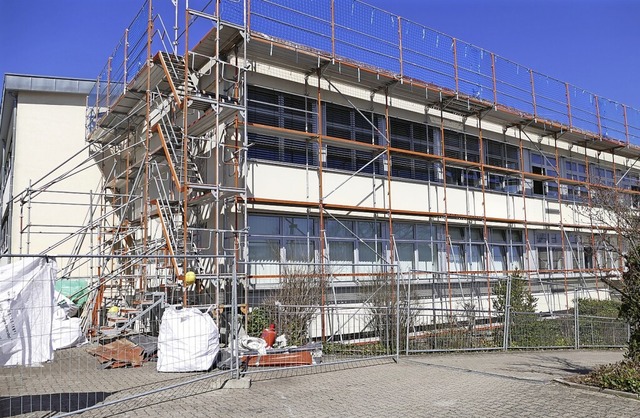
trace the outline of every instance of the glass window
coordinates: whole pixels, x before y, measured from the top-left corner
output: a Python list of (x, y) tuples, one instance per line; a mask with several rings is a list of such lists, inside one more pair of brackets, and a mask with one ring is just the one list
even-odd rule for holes
[(428, 240), (432, 238), (436, 238), (435, 231), (434, 232), (435, 227), (431, 225), (420, 224), (416, 225), (416, 231), (417, 239), (422, 240)]
[[(350, 241), (328, 241), (328, 247), (329, 259), (332, 266), (331, 269), (334, 274), (339, 275), (352, 273), (354, 261), (354, 242)], [(351, 277), (342, 277), (338, 280), (351, 280)]]
[[(530, 153), (531, 169), (531, 173), (551, 177), (557, 177), (556, 159), (553, 157), (536, 153)], [(557, 180), (546, 180), (539, 178), (534, 178), (532, 182), (532, 191), (534, 195), (548, 196), (554, 198), (558, 196), (558, 185)]]
[(310, 218), (284, 217), (284, 235), (295, 236), (311, 236), (315, 235), (314, 220)]
[(450, 268), (453, 271), (462, 271), (466, 270), (465, 248), (465, 244), (451, 244), (450, 249), (451, 253), (449, 258)]
[(468, 269), (474, 271), (480, 271), (485, 270), (484, 257), (484, 245), (473, 244), (469, 246), (470, 253)]
[(354, 262), (354, 243), (349, 241), (329, 241), (329, 247), (330, 257), (333, 262)]
[(412, 270), (414, 265), (415, 258), (414, 245), (413, 243), (398, 243), (396, 247), (398, 253), (400, 268), (402, 272), (407, 272)]
[(418, 243), (418, 262), (417, 269), (424, 271), (437, 271), (438, 268), (437, 257), (438, 256), (434, 257), (434, 253), (437, 254), (437, 248), (436, 244), (426, 243)]
[[(306, 132), (315, 132), (317, 124), (315, 118), (315, 101), (309, 98), (257, 87), (250, 86), (248, 96), (248, 119), (249, 123)], [(311, 141), (286, 139), (273, 135), (250, 133), (248, 138), (250, 146), (248, 150), (248, 158), (299, 164), (317, 165), (317, 153), (314, 148), (315, 144)]]
[(414, 238), (414, 233), (413, 224), (403, 223), (394, 223), (393, 228), (394, 236), (396, 240), (410, 240)]
[(280, 242), (277, 240), (267, 240), (251, 239), (248, 246), (249, 248), (250, 274), (257, 275), (269, 275), (278, 274), (279, 270), (280, 254)]
[(596, 164), (590, 165), (591, 169), (591, 183), (603, 185), (612, 187), (614, 184), (614, 179), (613, 170), (608, 168), (603, 167)]
[(335, 237), (350, 238), (354, 236), (353, 229), (353, 221), (338, 221), (334, 219), (330, 219), (325, 221), (326, 234), (329, 237)]
[(252, 235), (280, 235), (280, 218), (271, 216), (253, 215), (249, 215), (248, 221), (250, 233)]
[(382, 242), (368, 241), (363, 242), (359, 242), (358, 249), (358, 259), (360, 263), (379, 263), (383, 258)]
[(504, 271), (508, 270), (508, 259), (507, 254), (508, 246), (504, 245), (493, 245), (492, 247), (493, 269), (496, 271)]
[(313, 241), (305, 240), (287, 240), (285, 248), (286, 254), (286, 261), (293, 262), (313, 262), (315, 259), (315, 246)]
[(358, 233), (359, 237), (364, 238), (381, 238), (381, 224), (373, 222), (365, 221), (360, 221), (357, 223), (358, 229)]

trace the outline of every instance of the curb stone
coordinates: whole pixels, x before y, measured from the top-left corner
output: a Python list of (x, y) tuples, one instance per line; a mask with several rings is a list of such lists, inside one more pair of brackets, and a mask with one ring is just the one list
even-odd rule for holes
[(603, 393), (620, 397), (623, 397), (636, 400), (640, 400), (640, 395), (617, 390), (610, 389), (576, 383), (572, 382), (560, 378), (556, 378), (552, 380), (566, 386), (589, 391)]

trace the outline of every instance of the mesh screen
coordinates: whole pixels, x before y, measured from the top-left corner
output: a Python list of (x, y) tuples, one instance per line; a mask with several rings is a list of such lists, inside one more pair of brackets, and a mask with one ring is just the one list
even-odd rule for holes
[(568, 125), (569, 124), (566, 89), (566, 85), (564, 83), (536, 72), (533, 72), (533, 79), (535, 95), (536, 113), (538, 117)]

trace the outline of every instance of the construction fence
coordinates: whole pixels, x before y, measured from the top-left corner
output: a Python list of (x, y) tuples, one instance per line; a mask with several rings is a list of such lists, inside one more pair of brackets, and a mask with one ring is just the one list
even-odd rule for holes
[[(82, 267), (62, 277), (54, 259), (47, 257), (25, 257), (0, 268), (2, 296), (0, 355), (0, 415), (6, 416), (43, 411), (69, 414), (98, 408), (97, 414), (110, 415), (149, 403), (197, 394), (219, 388), (228, 380), (249, 376), (253, 379), (282, 377), (397, 360), (399, 356), (430, 352), (556, 348), (608, 348), (625, 346), (629, 336), (629, 327), (613, 315), (597, 316), (580, 313), (580, 289), (574, 290), (574, 308), (561, 312), (514, 312), (509, 291), (500, 295), (500, 290), (511, 285), (512, 279), (493, 279), (494, 297), (503, 299), (490, 305), (490, 309), (477, 309), (471, 298), (459, 300), (462, 309), (451, 309), (437, 299), (421, 297), (411, 287), (411, 280), (389, 270), (360, 285), (350, 302), (337, 302), (321, 273), (279, 279), (279, 285), (253, 292), (237, 277), (219, 284), (193, 283), (186, 289), (174, 285), (147, 261), (147, 289), (140, 293), (132, 283), (140, 278), (125, 269), (108, 269), (103, 266), (113, 263), (131, 264), (132, 258), (92, 260), (93, 276), (88, 257), (75, 265), (87, 267), (86, 275), (81, 275)], [(231, 304), (183, 305), (183, 293), (195, 302), (194, 294), (211, 290), (234, 295)]]

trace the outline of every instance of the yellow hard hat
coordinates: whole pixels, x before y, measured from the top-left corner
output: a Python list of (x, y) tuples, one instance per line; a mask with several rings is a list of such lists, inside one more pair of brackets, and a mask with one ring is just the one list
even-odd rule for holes
[(196, 278), (196, 274), (192, 271), (188, 271), (185, 276), (185, 284), (188, 285), (195, 283)]

